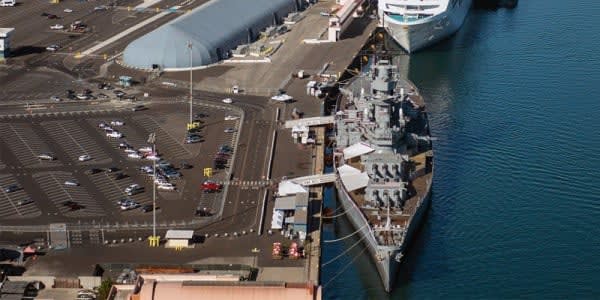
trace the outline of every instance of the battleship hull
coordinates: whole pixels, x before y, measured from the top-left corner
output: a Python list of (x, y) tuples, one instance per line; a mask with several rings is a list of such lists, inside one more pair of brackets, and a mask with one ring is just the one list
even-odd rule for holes
[(461, 27), (472, 4), (472, 0), (459, 1), (457, 5), (437, 15), (419, 20), (405, 22), (397, 17), (381, 14), (383, 26), (390, 36), (404, 49), (409, 53), (416, 52), (432, 45), (452, 35)]
[(431, 183), (429, 183), (426, 194), (423, 196), (422, 201), (409, 224), (407, 232), (402, 244), (397, 247), (383, 247), (378, 245), (370, 227), (364, 225), (368, 222), (358, 207), (345, 190), (342, 184), (336, 181), (336, 188), (338, 197), (338, 201), (346, 212), (346, 215), (355, 230), (359, 230), (359, 235), (377, 269), (382, 284), (386, 292), (391, 292), (398, 274), (398, 270), (404, 254), (415, 233), (419, 228), (427, 209), (430, 205)]

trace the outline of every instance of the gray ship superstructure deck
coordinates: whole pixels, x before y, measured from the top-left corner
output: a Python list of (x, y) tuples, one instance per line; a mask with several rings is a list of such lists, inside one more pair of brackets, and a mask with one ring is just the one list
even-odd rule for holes
[(433, 168), (433, 156), (427, 116), (422, 98), (411, 84), (398, 78), (397, 67), (384, 59), (372, 65), (369, 72), (355, 78), (345, 87), (341, 89), (343, 97), (342, 109), (336, 113), (336, 165), (340, 180), (337, 185), (341, 203), (348, 212), (348, 216), (351, 222), (361, 234), (363, 240), (375, 262), (386, 290), (391, 291), (397, 270), (407, 244), (420, 221), (428, 202)]

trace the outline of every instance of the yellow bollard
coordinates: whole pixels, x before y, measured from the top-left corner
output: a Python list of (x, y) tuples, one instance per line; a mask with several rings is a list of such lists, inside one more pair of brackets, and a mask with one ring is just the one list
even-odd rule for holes
[(212, 175), (212, 168), (204, 168), (204, 176), (207, 177), (211, 177)]
[(108, 57), (107, 54), (103, 54), (104, 61), (105, 59), (106, 61)]
[(127, 8), (128, 11), (131, 11), (131, 7), (129, 5)]
[(160, 10), (157, 6), (156, 11), (157, 13), (161, 11)]

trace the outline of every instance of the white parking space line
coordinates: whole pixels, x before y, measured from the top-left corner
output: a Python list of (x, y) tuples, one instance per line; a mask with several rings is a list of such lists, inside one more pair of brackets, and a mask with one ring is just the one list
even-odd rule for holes
[[(92, 198), (84, 186), (67, 187), (64, 183), (65, 181), (73, 178), (71, 173), (67, 172), (55, 172), (49, 173), (46, 172), (42, 173), (37, 173), (33, 176), (36, 181), (43, 190), (47, 197), (58, 209), (60, 213), (68, 217), (100, 217), (106, 215), (102, 208), (98, 203), (99, 199)], [(82, 206), (82, 208), (77, 210), (72, 210), (67, 206), (62, 203), (67, 201), (72, 201)]]
[(22, 164), (27, 167), (48, 167), (61, 165), (60, 161), (41, 161), (36, 156), (51, 149), (40, 139), (40, 138), (29, 124), (14, 124), (0, 123), (0, 136)]
[(3, 190), (9, 185), (18, 183), (12, 175), (4, 175), (0, 177), (0, 186), (2, 195), (0, 203), (0, 218), (8, 219), (37, 217), (42, 214), (34, 202), (22, 205), (17, 205), (21, 201), (29, 201), (30, 197), (23, 189), (8, 193)]
[[(87, 124), (79, 124), (75, 121), (71, 120), (65, 121), (54, 121), (42, 122), (41, 124), (50, 137), (55, 140), (68, 155), (79, 164), (90, 164), (107, 163), (112, 160), (100, 147), (93, 138), (87, 135), (89, 134), (80, 127)], [(89, 155), (93, 159), (83, 162), (77, 161), (80, 155)]]
[(179, 139), (175, 137), (169, 132), (163, 129), (160, 125), (155, 119), (150, 116), (139, 116), (133, 118), (134, 122), (139, 126), (145, 129), (148, 134), (152, 132), (156, 132), (157, 134), (156, 143), (157, 141), (157, 147), (160, 151), (173, 157), (183, 157), (187, 158), (193, 156), (193, 153), (186, 148), (183, 143), (184, 138), (183, 134)]
[[(90, 176), (90, 178), (95, 185), (103, 194), (105, 198), (109, 201), (116, 211), (121, 211), (117, 201), (127, 198), (133, 199), (141, 205), (152, 203), (147, 187), (142, 193), (140, 193), (129, 197), (124, 191), (126, 187), (136, 182), (134, 182), (131, 176), (132, 174), (128, 177), (118, 180), (113, 179), (111, 173), (98, 173)], [(143, 184), (138, 182), (138, 184), (144, 186)]]

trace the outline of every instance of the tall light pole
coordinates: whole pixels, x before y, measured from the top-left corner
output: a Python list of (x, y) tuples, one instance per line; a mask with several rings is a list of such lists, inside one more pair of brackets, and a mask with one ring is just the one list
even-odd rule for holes
[[(156, 241), (157, 236), (156, 235), (156, 161), (157, 160), (153, 159), (153, 184), (152, 182), (153, 188), (153, 203), (152, 207), (153, 215), (153, 232), (152, 236), (155, 241)], [(151, 143), (153, 148), (153, 152), (154, 156), (157, 156), (155, 146), (156, 136), (155, 132), (154, 132), (149, 135), (148, 139), (148, 143)]]
[(190, 108), (189, 115), (189, 121), (190, 127), (193, 122), (192, 110), (193, 92), (193, 80), (192, 82), (193, 77), (192, 66), (193, 66), (192, 61), (193, 60), (192, 55), (192, 42), (188, 40), (187, 45), (187, 46), (189, 50), (190, 60), (190, 82), (189, 101)]

